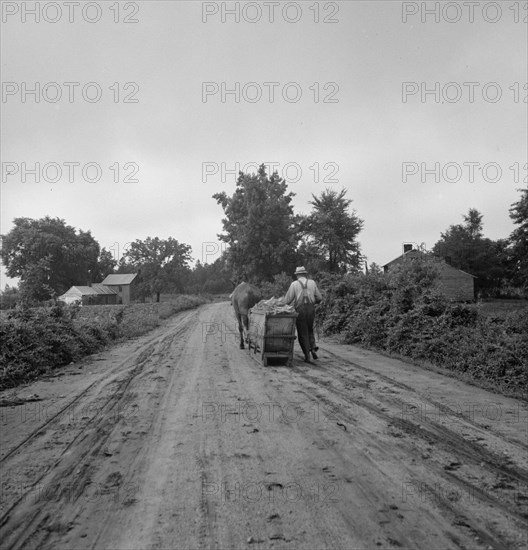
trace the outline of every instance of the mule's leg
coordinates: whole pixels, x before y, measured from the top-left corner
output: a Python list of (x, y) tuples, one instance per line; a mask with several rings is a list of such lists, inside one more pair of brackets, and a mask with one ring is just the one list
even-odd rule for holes
[(238, 318), (238, 325), (240, 336), (240, 349), (245, 349), (244, 344), (244, 339), (243, 326), (242, 317), (239, 313)]
[(243, 324), (243, 327), (244, 339), (247, 344), (248, 341), (248, 334), (249, 330), (248, 321), (248, 316), (242, 314), (241, 316)]

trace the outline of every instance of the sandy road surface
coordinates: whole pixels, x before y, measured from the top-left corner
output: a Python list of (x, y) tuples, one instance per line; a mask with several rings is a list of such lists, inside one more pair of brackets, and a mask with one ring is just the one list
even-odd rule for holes
[[(69, 367), (62, 374), (16, 390), (19, 398), (35, 393), (43, 400), (2, 407), (2, 476), (0, 537), (2, 548), (104, 549), (191, 548), (293, 548), (372, 549), (526, 548), (528, 544), (528, 462), (527, 405), (370, 352), (321, 341), (318, 365), (302, 364), (297, 344), (293, 367), (263, 367), (245, 351), (239, 350), (233, 333), (233, 316), (227, 303), (209, 305), (175, 316), (154, 332)], [(4, 403), (14, 392), (3, 392)]]

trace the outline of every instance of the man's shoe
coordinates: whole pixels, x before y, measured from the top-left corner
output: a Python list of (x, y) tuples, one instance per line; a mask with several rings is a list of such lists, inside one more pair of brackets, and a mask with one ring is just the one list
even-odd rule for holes
[(318, 357), (314, 351), (312, 351), (312, 356), (315, 361), (316, 359), (317, 361)]
[(307, 355), (306, 357), (305, 355), (304, 362), (308, 363), (312, 363), (311, 362), (309, 355)]

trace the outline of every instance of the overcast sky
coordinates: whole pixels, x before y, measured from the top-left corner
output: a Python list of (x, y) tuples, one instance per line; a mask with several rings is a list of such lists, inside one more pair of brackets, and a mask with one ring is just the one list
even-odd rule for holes
[[(121, 255), (128, 242), (150, 236), (173, 237), (192, 246), (194, 260), (213, 262), (218, 256), (218, 240), (223, 212), (211, 195), (219, 191), (234, 192), (236, 164), (273, 162), (290, 183), (296, 213), (309, 213), (311, 194), (319, 195), (325, 188), (346, 188), (353, 207), (365, 222), (358, 240), (369, 262), (386, 263), (400, 253), (403, 242), (425, 243), (428, 249), (473, 206), (484, 215), (484, 234), (493, 239), (507, 237), (514, 228), (507, 211), (520, 194), (515, 190), (526, 185), (527, 139), (527, 32), (525, 2), (474, 3), (472, 7), (438, 2), (439, 13), (424, 13), (421, 2), (373, 1), (371, 2), (214, 2), (184, 1), (41, 3), (37, 22), (33, 2), (2, 2), (1, 233), (10, 232), (15, 217), (58, 217), (77, 228), (90, 231), (99, 244)], [(35, 181), (35, 163), (40, 163), (40, 182)], [(435, 163), (440, 167), (438, 183), (434, 173)], [(2, 272), (2, 286), (11, 282)]]

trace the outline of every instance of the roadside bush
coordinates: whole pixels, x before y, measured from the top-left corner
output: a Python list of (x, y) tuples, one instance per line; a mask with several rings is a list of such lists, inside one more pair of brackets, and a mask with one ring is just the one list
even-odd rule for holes
[(14, 308), (21, 300), (20, 292), (17, 287), (9, 287), (9, 285), (6, 285), (5, 290), (0, 292), (0, 310), (6, 310)]
[(282, 272), (274, 276), (273, 282), (264, 281), (260, 285), (260, 289), (262, 293), (263, 299), (268, 299), (272, 297), (278, 298), (285, 295), (290, 286), (294, 279), (293, 280), (292, 276), (284, 272)]
[(346, 341), (350, 343), (359, 343), (371, 347), (379, 347), (384, 345), (388, 337), (389, 323), (386, 313), (387, 308), (381, 299), (379, 303), (365, 308), (360, 308), (358, 316), (349, 316), (344, 332)]
[(528, 308), (495, 317), (482, 314), (480, 305), (451, 303), (439, 288), (436, 268), (433, 262), (408, 262), (386, 275), (377, 270), (367, 274), (350, 275), (340, 279), (328, 277), (322, 284), (325, 297), (318, 311), (318, 320), (326, 334), (341, 334), (347, 343), (357, 344), (405, 356), (470, 376), (474, 380), (479, 380), (520, 393), (528, 387)]
[(0, 389), (12, 387), (98, 351), (113, 341), (122, 340), (142, 335), (160, 324), (160, 320), (165, 319), (180, 311), (193, 308), (206, 302), (204, 298), (193, 296), (180, 296), (169, 302), (112, 306), (66, 306), (59, 303), (49, 308), (36, 308), (18, 307), (0, 316)]
[(12, 385), (17, 382), (24, 381), (38, 374), (49, 371), (57, 365), (65, 365), (83, 355), (81, 335), (74, 328), (72, 318), (67, 309), (61, 306), (55, 306), (51, 308), (17, 308), (4, 317), (0, 318), (0, 336), (2, 343), (0, 355), (0, 363), (2, 370), (0, 374), (0, 388)]

